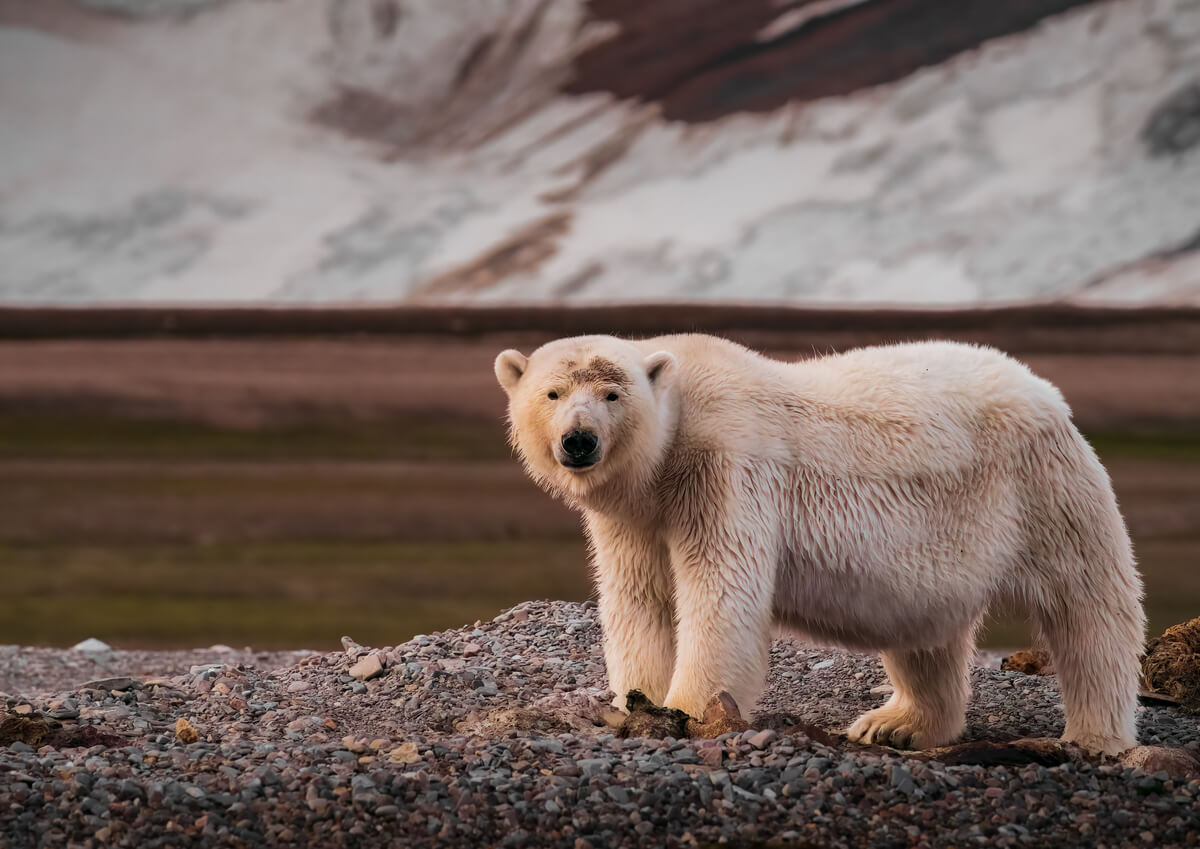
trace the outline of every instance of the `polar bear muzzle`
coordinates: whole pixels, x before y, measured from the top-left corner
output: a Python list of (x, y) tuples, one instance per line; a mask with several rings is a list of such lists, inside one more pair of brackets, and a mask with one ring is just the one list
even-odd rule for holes
[(560, 463), (567, 468), (578, 469), (591, 467), (598, 461), (600, 450), (600, 442), (598, 436), (593, 431), (586, 429), (573, 429), (564, 435), (561, 440), (561, 446), (563, 454), (560, 458)]

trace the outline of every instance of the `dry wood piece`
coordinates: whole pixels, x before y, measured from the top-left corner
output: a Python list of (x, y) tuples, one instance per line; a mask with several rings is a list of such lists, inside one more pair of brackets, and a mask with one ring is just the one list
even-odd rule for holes
[(198, 741), (198, 733), (196, 729), (186, 718), (180, 717), (177, 721), (175, 727), (175, 735), (177, 739), (184, 743), (192, 743)]
[(20, 742), (35, 747), (41, 745), (44, 739), (49, 736), (54, 727), (45, 719), (39, 716), (26, 716), (11, 711), (0, 723), (0, 747), (8, 746), (15, 742)]
[(624, 738), (646, 737), (655, 738), (673, 737), (680, 738), (687, 736), (687, 728), (690, 717), (681, 710), (656, 706), (639, 690), (631, 690), (626, 697), (629, 714), (617, 732), (617, 736)]
[(1038, 649), (1017, 651), (1002, 660), (1001, 669), (1009, 671), (1015, 671), (1030, 675), (1048, 675), (1055, 674), (1051, 658), (1047, 651)]
[(1188, 622), (1169, 627), (1163, 634), (1148, 643), (1142, 666), (1143, 678), (1147, 689), (1154, 695), (1164, 695), (1178, 701), (1180, 707), (1192, 713), (1200, 713), (1200, 617)]

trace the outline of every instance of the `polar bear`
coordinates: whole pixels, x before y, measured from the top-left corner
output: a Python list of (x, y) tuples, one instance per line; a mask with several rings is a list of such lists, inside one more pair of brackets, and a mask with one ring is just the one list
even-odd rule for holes
[(995, 349), (945, 341), (864, 348), (795, 363), (772, 360), (723, 338), (680, 334), (635, 341), (597, 335), (563, 339), (542, 346), (528, 357), (509, 349), (495, 359), (495, 374), (508, 396), (512, 441), (531, 476), (548, 491), (582, 512), (593, 551), (608, 678), (619, 708), (634, 687), (661, 704), (698, 716), (713, 695), (727, 690), (745, 711), (754, 705), (765, 681), (771, 635), (778, 628), (857, 650), (878, 650), (895, 691), (886, 704), (859, 717), (847, 731), (853, 741), (920, 748), (949, 744), (963, 731), (975, 630), (992, 603), (1007, 598), (1025, 606), (1054, 660), (1065, 703), (1065, 740), (1113, 754), (1134, 745), (1136, 696), (1144, 630), (1140, 577), (1107, 474), (1073, 422), (1059, 390)]

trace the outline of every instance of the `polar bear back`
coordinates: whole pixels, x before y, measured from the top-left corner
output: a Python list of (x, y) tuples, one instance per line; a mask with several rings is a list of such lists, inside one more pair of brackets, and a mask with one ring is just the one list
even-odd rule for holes
[(954, 473), (972, 465), (1012, 455), (1040, 435), (1060, 430), (1069, 420), (1071, 412), (1057, 389), (999, 351), (975, 345), (941, 341), (870, 347), (793, 363), (770, 359), (729, 341), (701, 335), (657, 337), (636, 343), (643, 351), (668, 350), (680, 361), (681, 442), (754, 460), (823, 467), (836, 472), (888, 477)]

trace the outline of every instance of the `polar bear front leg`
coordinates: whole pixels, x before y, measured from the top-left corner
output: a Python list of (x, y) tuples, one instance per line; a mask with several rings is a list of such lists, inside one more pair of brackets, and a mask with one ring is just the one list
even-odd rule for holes
[(642, 529), (592, 514), (587, 516), (587, 525), (594, 552), (594, 566), (599, 598), (599, 609), (609, 687), (615, 694), (613, 705), (624, 711), (627, 693), (634, 688), (640, 690), (653, 702), (661, 704), (667, 693), (675, 661), (674, 618), (670, 569), (665, 543), (649, 529)]
[(672, 553), (672, 570), (675, 577), (678, 618), (676, 669), (664, 704), (699, 718), (712, 697), (722, 691), (732, 694), (744, 716), (749, 716), (761, 692), (766, 676), (772, 632), (772, 608), (777, 557), (755, 534), (718, 529), (704, 539), (677, 547)]

